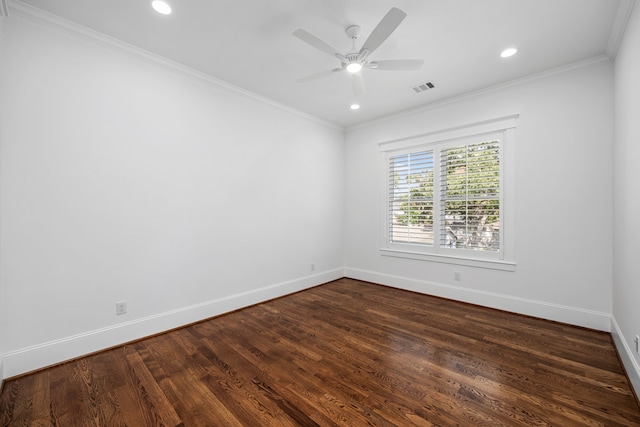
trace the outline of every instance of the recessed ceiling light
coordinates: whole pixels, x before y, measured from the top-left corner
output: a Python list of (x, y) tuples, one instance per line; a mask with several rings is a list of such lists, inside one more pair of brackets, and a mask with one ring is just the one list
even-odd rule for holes
[(509, 49), (505, 49), (500, 55), (501, 57), (506, 58), (512, 56), (516, 54), (518, 50), (515, 48), (507, 48)]
[(166, 15), (171, 14), (172, 11), (170, 5), (166, 2), (162, 0), (152, 0), (151, 5), (152, 3), (152, 6), (158, 13)]
[(360, 63), (356, 62), (352, 62), (347, 65), (346, 70), (351, 73), (355, 73), (360, 71), (362, 70), (362, 66)]
[(358, 110), (360, 107), (360, 105), (356, 103), (353, 104), (349, 107), (353, 110)]

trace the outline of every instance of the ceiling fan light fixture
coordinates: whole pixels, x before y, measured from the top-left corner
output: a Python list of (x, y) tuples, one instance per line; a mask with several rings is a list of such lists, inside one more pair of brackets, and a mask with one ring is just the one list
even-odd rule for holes
[(357, 62), (351, 62), (346, 66), (346, 70), (351, 73), (356, 73), (362, 70), (362, 64), (361, 64)]
[(151, 0), (151, 4), (154, 10), (159, 13), (164, 15), (168, 15), (171, 14), (172, 10), (170, 5), (165, 1), (161, 0)]
[(500, 55), (503, 58), (507, 58), (512, 56), (516, 54), (518, 50), (517, 48), (508, 48), (504, 50), (503, 50)]

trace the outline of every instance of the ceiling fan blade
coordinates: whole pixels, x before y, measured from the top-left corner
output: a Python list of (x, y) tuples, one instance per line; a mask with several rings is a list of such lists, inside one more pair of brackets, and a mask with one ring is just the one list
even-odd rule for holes
[(370, 54), (374, 51), (391, 35), (404, 19), (406, 17), (406, 13), (397, 8), (393, 7), (382, 19), (369, 36), (363, 45), (360, 51), (360, 55), (366, 51)]
[(363, 95), (365, 92), (365, 85), (363, 77), (361, 73), (357, 72), (352, 74), (352, 86), (354, 93), (356, 96)]
[(373, 61), (367, 64), (367, 68), (379, 70), (406, 71), (411, 71), (420, 69), (425, 62), (422, 60), (382, 60), (378, 61)]
[(302, 29), (298, 29), (292, 34), (301, 40), (314, 47), (334, 57), (338, 58), (341, 62), (346, 62), (346, 58), (334, 48), (328, 44), (312, 34)]
[(300, 78), (296, 80), (299, 83), (304, 83), (320, 78), (328, 76), (333, 73), (336, 72), (344, 70), (341, 68), (334, 68), (336, 69), (322, 71), (322, 72), (315, 73), (305, 77)]

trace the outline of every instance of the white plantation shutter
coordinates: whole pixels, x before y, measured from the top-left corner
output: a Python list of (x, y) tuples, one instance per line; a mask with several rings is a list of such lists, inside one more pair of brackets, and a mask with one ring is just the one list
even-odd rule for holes
[(412, 137), (380, 142), (384, 171), (384, 222), (380, 225), (383, 231), (380, 254), (386, 256), (511, 271), (515, 271), (515, 229), (513, 220), (515, 211), (515, 144), (517, 114), (454, 127)]
[(422, 151), (391, 156), (389, 159), (388, 172), (388, 241), (418, 244), (432, 246), (434, 242), (433, 224), (434, 216), (434, 201), (433, 197), (434, 185), (434, 162), (433, 151)]
[(454, 140), (430, 145), (429, 149), (392, 154), (388, 155), (387, 198), (387, 242), (392, 245), (410, 245), (415, 249), (421, 247), (431, 251), (452, 254), (451, 250), (462, 250), (497, 254), (501, 249), (502, 204), (501, 199), (501, 141), (495, 134), (490, 137), (474, 138), (467, 143)]
[(480, 251), (500, 251), (500, 235), (501, 195), (500, 182), (500, 141), (492, 140), (479, 143), (447, 147), (440, 150), (440, 210), (441, 214), (440, 229), (440, 247), (462, 248)]

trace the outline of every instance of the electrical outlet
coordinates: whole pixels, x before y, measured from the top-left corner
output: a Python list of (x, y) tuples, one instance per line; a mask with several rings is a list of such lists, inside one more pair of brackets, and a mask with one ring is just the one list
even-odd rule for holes
[(453, 273), (453, 277), (455, 281), (462, 281), (461, 272), (456, 271)]
[(638, 335), (636, 335), (635, 338), (635, 349), (637, 354), (640, 354), (640, 336)]
[(125, 301), (121, 301), (116, 303), (116, 315), (122, 315), (127, 313), (127, 302)]
[(313, 271), (315, 271), (315, 264), (311, 264), (310, 266), (310, 270)]

